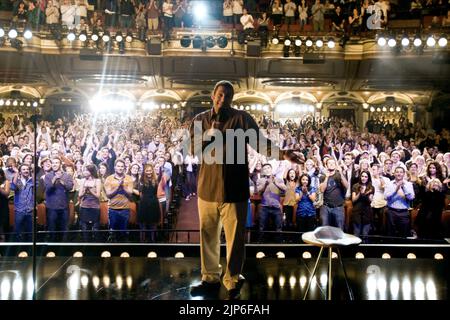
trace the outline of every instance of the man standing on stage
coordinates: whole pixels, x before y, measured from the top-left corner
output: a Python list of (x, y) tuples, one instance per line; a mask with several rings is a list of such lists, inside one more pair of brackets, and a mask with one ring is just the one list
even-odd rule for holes
[[(201, 266), (202, 280), (201, 284), (191, 288), (191, 296), (201, 296), (216, 295), (220, 288), (220, 277), (222, 273), (222, 267), (220, 263), (220, 237), (222, 226), (224, 227), (227, 253), (226, 257), (227, 263), (222, 281), (227, 291), (228, 299), (239, 299), (244, 278), (241, 274), (245, 255), (245, 243), (244, 239), (249, 195), (249, 175), (246, 142), (259, 152), (270, 156), (276, 154), (276, 158), (280, 159), (280, 153), (272, 142), (259, 133), (259, 129), (254, 119), (246, 112), (231, 108), (234, 92), (233, 85), (227, 81), (221, 81), (216, 84), (212, 95), (213, 107), (208, 111), (201, 113), (194, 118), (190, 128), (191, 138), (191, 153), (197, 155), (201, 162), (198, 177), (198, 205), (200, 221)], [(206, 156), (210, 150), (214, 161)], [(254, 134), (254, 139), (245, 136), (244, 132), (249, 135)], [(211, 151), (211, 145), (219, 146)]]

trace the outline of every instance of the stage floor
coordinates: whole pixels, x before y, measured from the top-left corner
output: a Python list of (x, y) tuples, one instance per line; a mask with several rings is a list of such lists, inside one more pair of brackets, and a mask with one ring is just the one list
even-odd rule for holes
[[(113, 257), (109, 258), (87, 257), (80, 258), (68, 257), (59, 257), (51, 258), (37, 257), (37, 292), (36, 299), (41, 300), (195, 300), (190, 295), (190, 286), (200, 281), (200, 261), (198, 257), (176, 258), (155, 258), (137, 257), (125, 258)], [(370, 258), (361, 259), (343, 258), (355, 300), (449, 300), (449, 265), (447, 260), (394, 258), (390, 259)], [(308, 259), (247, 258), (243, 273), (247, 280), (242, 289), (242, 300), (302, 300), (315, 261), (314, 256)], [(0, 300), (22, 299), (32, 299), (32, 258), (0, 257)], [(318, 270), (317, 277), (308, 295), (309, 299), (324, 299), (327, 285), (327, 259), (322, 259)], [(348, 300), (343, 274), (337, 259), (333, 259), (333, 300)], [(225, 299), (225, 290), (223, 286), (216, 299)]]

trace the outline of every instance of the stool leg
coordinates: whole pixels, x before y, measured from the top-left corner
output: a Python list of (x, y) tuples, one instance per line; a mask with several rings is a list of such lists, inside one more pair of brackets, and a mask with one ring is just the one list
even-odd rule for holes
[(311, 285), (313, 279), (317, 269), (320, 259), (322, 255), (323, 249), (323, 247), (321, 247), (318, 257), (316, 260), (314, 268), (312, 274), (309, 279), (305, 294), (303, 300), (306, 300), (307, 295)]
[(352, 290), (348, 282), (347, 274), (343, 263), (341, 253), (338, 247), (337, 249), (338, 255), (340, 263), (344, 273), (344, 277), (346, 285), (350, 300), (354, 300), (354, 298)]
[(328, 252), (329, 257), (328, 258), (328, 293), (327, 300), (331, 300), (332, 293), (331, 295), (332, 289), (332, 248), (330, 245)]

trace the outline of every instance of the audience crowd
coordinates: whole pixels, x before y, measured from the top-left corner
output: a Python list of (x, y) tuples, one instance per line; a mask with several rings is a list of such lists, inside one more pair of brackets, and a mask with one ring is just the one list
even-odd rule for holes
[[(256, 32), (279, 31), (284, 25), (287, 32), (294, 30), (319, 32), (328, 31), (353, 35), (370, 30), (386, 28), (390, 19), (421, 19), (425, 16), (433, 17), (428, 21), (422, 21), (426, 28), (444, 28), (450, 26), (449, 0), (289, 0), (220, 0), (208, 2), (208, 12), (214, 19), (223, 21), (222, 27), (234, 27), (247, 33)], [(10, 0), (10, 8), (13, 22), (29, 26), (34, 29), (51, 28), (62, 25), (69, 30), (84, 31), (136, 31), (155, 34), (161, 34), (169, 41), (172, 28), (191, 28), (205, 23), (204, 18), (195, 18), (195, 1), (186, 0), (17, 0)]]
[[(30, 237), (34, 205), (33, 180), (36, 176), (36, 201), (40, 228), (49, 231), (49, 241), (67, 241), (67, 233), (54, 231), (80, 230), (80, 240), (94, 241), (98, 235), (102, 226), (111, 230), (111, 240), (128, 241), (128, 228), (140, 230), (139, 241), (156, 241), (155, 231), (167, 226), (175, 191), (180, 190), (186, 203), (196, 198), (196, 176), (200, 160), (182, 148), (187, 135), (190, 118), (181, 119), (157, 113), (135, 111), (127, 114), (75, 114), (70, 117), (54, 119), (38, 119), (35, 141), (33, 124), (26, 115), (0, 116), (0, 226), (1, 240), (28, 241)], [(437, 132), (417, 122), (413, 125), (403, 117), (395, 121), (386, 121), (382, 118), (371, 119), (361, 128), (351, 121), (343, 119), (306, 116), (281, 122), (264, 115), (255, 117), (263, 131), (283, 149), (296, 149), (297, 163), (268, 159), (249, 148), (249, 178), (250, 194), (247, 228), (261, 231), (309, 231), (320, 225), (332, 225), (367, 239), (367, 235), (374, 235), (405, 238), (416, 237), (430, 239), (443, 237), (442, 213), (448, 208), (450, 155), (449, 150), (450, 133), (447, 129)], [(184, 212), (194, 215), (198, 212)]]

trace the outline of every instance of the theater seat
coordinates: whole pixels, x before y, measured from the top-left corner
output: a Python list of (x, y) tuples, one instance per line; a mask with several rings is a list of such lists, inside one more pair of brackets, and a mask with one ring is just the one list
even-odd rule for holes
[(14, 218), (15, 212), (14, 203), (9, 203), (9, 222), (10, 230), (14, 230), (15, 219)]
[(129, 219), (128, 223), (132, 225), (135, 225), (137, 221), (137, 204), (134, 202), (129, 202), (130, 212)]
[(37, 221), (38, 225), (45, 226), (46, 224), (46, 207), (44, 203), (40, 203), (42, 204), (38, 204), (36, 208), (37, 208)]
[(100, 224), (103, 226), (108, 225), (109, 221), (108, 208), (108, 203), (107, 201), (103, 201), (101, 202), (100, 203)]

